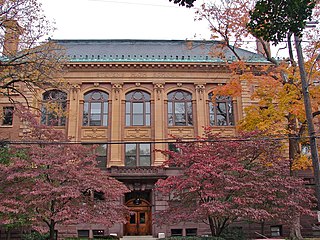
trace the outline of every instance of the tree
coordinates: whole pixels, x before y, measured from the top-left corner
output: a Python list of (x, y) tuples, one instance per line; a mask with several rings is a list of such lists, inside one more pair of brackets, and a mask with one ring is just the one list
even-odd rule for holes
[[(310, 168), (311, 164), (310, 158), (303, 154), (301, 145), (308, 145), (306, 117), (302, 95), (301, 80), (299, 75), (298, 66), (294, 58), (294, 54), (289, 30), (300, 30), (308, 19), (312, 9), (314, 16), (319, 16), (319, 4), (312, 1), (293, 1), (292, 5), (286, 0), (277, 5), (278, 1), (247, 1), (238, 0), (234, 1), (224, 1), (214, 4), (203, 4), (198, 13), (198, 20), (206, 19), (209, 23), (213, 37), (221, 39), (225, 46), (231, 50), (243, 45), (247, 42), (257, 41), (263, 49), (257, 49), (259, 54), (263, 54), (271, 65), (262, 67), (254, 66), (249, 66), (238, 57), (230, 66), (231, 77), (230, 81), (214, 90), (215, 95), (230, 95), (236, 97), (242, 94), (243, 90), (248, 91), (248, 88), (252, 90), (252, 104), (245, 109), (244, 117), (239, 124), (240, 129), (251, 130), (261, 130), (265, 133), (283, 136), (287, 135), (288, 139), (290, 167), (294, 175), (294, 170)], [(319, 67), (319, 61), (315, 61), (319, 48), (319, 28), (306, 31), (309, 42), (304, 42), (308, 59), (305, 64), (308, 73), (309, 89), (312, 99), (312, 109), (314, 117), (319, 116), (318, 106), (320, 102), (319, 85), (312, 84), (312, 79), (317, 79)], [(271, 55), (269, 44), (265, 39), (285, 42), (289, 58), (285, 60), (280, 61)], [(299, 224), (294, 224), (291, 233), (292, 238), (302, 238), (298, 228)], [(270, 4), (273, 10), (261, 6), (256, 9), (256, 3)], [(267, 27), (271, 28), (269, 38), (264, 38), (261, 34), (267, 31)], [(279, 36), (270, 34), (277, 29), (284, 32)], [(256, 17), (258, 21), (250, 19), (250, 13)], [(280, 9), (278, 14), (267, 14)], [(257, 11), (266, 13), (262, 17)], [(284, 27), (278, 27), (284, 24), (289, 23)], [(293, 17), (297, 18), (290, 23)], [(214, 48), (213, 53), (218, 52)], [(282, 38), (284, 33), (286, 39)], [(299, 16), (298, 12), (303, 12)]]
[(44, 16), (40, 5), (37, 0), (0, 0), (0, 49), (2, 49), (2, 55), (0, 58), (0, 97), (6, 96), (10, 101), (19, 101), (11, 96), (19, 94), (28, 104), (26, 93), (26, 89), (30, 90), (30, 93), (34, 93), (36, 88), (40, 88), (58, 86), (61, 82), (61, 77), (59, 74), (62, 70), (62, 51), (54, 43), (43, 39), (54, 29), (50, 23)]
[(256, 37), (262, 37), (265, 41), (274, 42), (272, 43), (277, 44), (281, 41), (287, 37), (288, 33), (296, 33), (301, 34), (306, 25), (306, 22), (311, 19), (313, 9), (316, 5), (316, 0), (285, 0), (287, 1), (279, 0), (257, 0), (255, 7), (250, 13), (250, 20), (248, 24), (249, 31)]
[(174, 166), (181, 169), (181, 174), (177, 176), (171, 176), (164, 180), (159, 180), (157, 184), (157, 190), (164, 194), (170, 195), (169, 205), (167, 209), (159, 213), (159, 218), (162, 223), (180, 222), (194, 220), (203, 221), (209, 224), (213, 236), (220, 236), (227, 227), (236, 221), (265, 221), (273, 219), (278, 219), (288, 223), (293, 220), (292, 212), (298, 212), (302, 214), (310, 213), (311, 200), (313, 196), (310, 190), (305, 188), (302, 180), (291, 176), (287, 162), (283, 161), (279, 143), (271, 139), (261, 138), (257, 132), (242, 134), (239, 138), (222, 140), (219, 136), (210, 134), (210, 129), (207, 129), (206, 136), (195, 142), (181, 142), (176, 144), (178, 151), (168, 151), (164, 152), (169, 158), (164, 164), (168, 166)]
[(50, 240), (54, 240), (54, 235), (57, 225), (61, 224), (82, 223), (87, 222), (103, 224), (109, 226), (117, 222), (125, 222), (126, 208), (120, 203), (120, 199), (127, 190), (123, 184), (114, 179), (106, 172), (101, 170), (97, 167), (96, 156), (92, 153), (92, 149), (82, 145), (69, 143), (60, 131), (38, 123), (37, 119), (27, 110), (23, 110), (23, 119), (27, 125), (27, 130), (24, 143), (11, 145), (10, 150), (14, 153), (23, 149), (26, 154), (22, 157), (18, 155), (10, 158), (9, 164), (0, 164), (1, 174), (0, 211), (3, 215), (1, 223), (8, 223), (15, 220), (12, 215), (27, 216), (28, 220), (33, 228), (42, 231), (46, 229), (50, 232)]
[(170, 2), (174, 1), (174, 4), (179, 4), (179, 6), (187, 6), (185, 7), (190, 8), (194, 6), (194, 5), (193, 3), (197, 0), (169, 0)]

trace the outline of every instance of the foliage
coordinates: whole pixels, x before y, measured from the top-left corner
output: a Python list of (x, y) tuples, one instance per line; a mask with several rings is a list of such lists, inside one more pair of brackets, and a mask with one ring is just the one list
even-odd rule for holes
[(170, 2), (174, 1), (174, 4), (179, 4), (179, 6), (187, 6), (185, 7), (190, 8), (194, 6), (194, 5), (193, 3), (197, 0), (169, 0)]
[[(110, 236), (103, 236), (95, 237), (91, 240), (102, 239), (108, 240), (111, 239), (120, 239), (119, 237), (115, 236), (108, 235)], [(78, 237), (79, 238), (74, 238), (70, 237), (72, 238), (65, 238), (65, 240), (88, 240), (88, 238), (84, 238)]]
[(59, 86), (61, 82), (59, 79), (59, 74), (62, 70), (62, 51), (52, 41), (43, 41), (45, 37), (52, 32), (53, 28), (50, 23), (43, 14), (40, 3), (36, 0), (0, 0), (0, 48), (3, 49), (3, 53), (0, 57), (0, 95), (5, 96), (13, 101), (12, 95), (20, 95), (27, 101), (25, 89), (29, 89), (33, 94), (36, 87), (44, 88), (45, 87)]
[(247, 239), (245, 235), (245, 234), (241, 228), (233, 227), (228, 227), (222, 232), (221, 237), (225, 239), (226, 240), (245, 240)]
[(220, 237), (204, 237), (194, 236), (184, 237), (180, 237), (176, 236), (178, 237), (170, 237), (163, 239), (166, 240), (225, 240), (224, 238)]
[(265, 41), (269, 41), (277, 44), (287, 37), (287, 34), (290, 33), (301, 34), (301, 33), (305, 27), (307, 19), (311, 21), (312, 11), (316, 4), (316, 0), (258, 0), (255, 6), (254, 10), (250, 11), (250, 21), (248, 24), (248, 29), (254, 36), (263, 38)]
[[(204, 3), (198, 13), (198, 20), (206, 19), (209, 23), (213, 39), (221, 39), (224, 46), (232, 50), (237, 58), (230, 69), (232, 73), (231, 80), (226, 85), (217, 87), (214, 92), (220, 94), (227, 94), (237, 98), (239, 90), (235, 90), (236, 85), (241, 86), (240, 90), (242, 98), (252, 94), (252, 99), (247, 104), (243, 118), (240, 124), (240, 129), (251, 130), (263, 130), (264, 134), (274, 135), (283, 139), (288, 137), (288, 141), (284, 142), (288, 148), (291, 170), (306, 169), (311, 166), (311, 158), (302, 154), (301, 144), (307, 142), (305, 113), (303, 100), (301, 92), (301, 84), (298, 67), (294, 57), (290, 31), (295, 31), (298, 35), (313, 11), (313, 20), (319, 19), (320, 13), (320, 6), (319, 1), (308, 0), (304, 1), (297, 0), (279, 1), (273, 1), (263, 0), (259, 1), (251, 0), (244, 1), (240, 0), (232, 1), (221, 0), (216, 4)], [(320, 62), (318, 56), (320, 44), (320, 29), (319, 24), (314, 28), (304, 29), (303, 42), (304, 54), (307, 60), (305, 64), (309, 84), (309, 91), (312, 98), (313, 117), (319, 116), (320, 112), (318, 108), (320, 96), (320, 84), (312, 84), (313, 80), (319, 79)], [(270, 66), (261, 67), (253, 66), (247, 63), (243, 66), (242, 60), (236, 53), (236, 47), (246, 46), (245, 42), (256, 42), (264, 49), (257, 48), (258, 53), (263, 54), (270, 62)], [(272, 40), (277, 43), (281, 39), (282, 44), (288, 52), (288, 59), (280, 61), (272, 56), (278, 53), (271, 55), (270, 46), (265, 40)], [(300, 225), (292, 224), (293, 229)], [(219, 52), (216, 48), (211, 52)], [(287, 23), (290, 19), (294, 18), (292, 22)], [(298, 233), (296, 237), (301, 238)], [(252, 50), (252, 45), (248, 46)], [(261, 35), (265, 33), (266, 37)], [(284, 26), (279, 27), (282, 23)], [(298, 12), (303, 14), (293, 13)]]
[(30, 233), (25, 234), (22, 236), (22, 240), (47, 240), (49, 238), (49, 234), (47, 233), (43, 234), (35, 231)]
[(37, 119), (28, 111), (23, 109), (20, 116), (28, 127), (25, 132), (24, 144), (12, 145), (11, 149), (13, 153), (23, 148), (27, 153), (28, 158), (16, 156), (10, 157), (10, 165), (0, 165), (1, 174), (0, 211), (3, 215), (2, 223), (11, 223), (10, 214), (21, 214), (27, 216), (33, 228), (42, 231), (50, 231), (50, 238), (52, 240), (56, 224), (65, 224), (89, 222), (102, 224), (109, 226), (117, 222), (125, 221), (126, 210), (123, 205), (119, 204), (119, 199), (127, 190), (123, 184), (110, 177), (108, 173), (101, 170), (97, 167), (96, 156), (92, 154), (92, 149), (82, 145), (69, 143), (61, 131), (39, 124)]
[(170, 195), (168, 208), (160, 212), (158, 216), (160, 223), (183, 222), (192, 219), (196, 221), (205, 221), (210, 227), (213, 236), (220, 236), (229, 225), (236, 221), (256, 221), (278, 219), (289, 223), (293, 220), (292, 212), (298, 212), (302, 214), (310, 214), (311, 199), (313, 199), (312, 192), (304, 187), (303, 180), (290, 176), (288, 162), (283, 160), (283, 154), (280, 150), (280, 143), (268, 138), (261, 138), (259, 132), (252, 132), (243, 134), (237, 139), (222, 141), (217, 135), (212, 135), (209, 128), (204, 137), (197, 142), (176, 143), (179, 152), (168, 151), (162, 152), (169, 156), (164, 165), (173, 165), (181, 168), (181, 175), (171, 176), (164, 180), (159, 180), (157, 184), (157, 190), (166, 195)]
[(196, 12), (197, 16), (196, 20), (206, 20), (209, 24), (210, 29), (212, 33), (212, 38), (221, 40), (221, 44), (216, 46), (214, 50), (213, 48), (210, 53), (223, 59), (227, 59), (226, 58), (223, 53), (223, 49), (227, 48), (232, 51), (236, 57), (238, 61), (242, 59), (237, 51), (237, 47), (243, 46), (244, 41), (248, 36), (248, 32), (245, 24), (249, 21), (249, 10), (253, 8), (254, 1), (242, 0), (227, 1), (223, 0), (218, 0), (220, 1), (209, 2), (202, 4), (200, 9)]

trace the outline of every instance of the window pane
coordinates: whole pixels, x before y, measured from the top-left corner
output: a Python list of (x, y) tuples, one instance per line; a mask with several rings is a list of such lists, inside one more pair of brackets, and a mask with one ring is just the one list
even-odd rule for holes
[(3, 118), (2, 125), (12, 125), (13, 121), (13, 112), (14, 108), (12, 107), (4, 107), (3, 110)]
[(150, 151), (151, 147), (150, 144), (140, 144), (140, 155), (150, 155), (151, 149)]
[(143, 115), (133, 115), (133, 124), (131, 125), (138, 126), (136, 125), (140, 126), (144, 125), (143, 120)]
[(92, 230), (93, 234), (93, 237), (100, 236), (104, 236), (104, 230)]
[(126, 115), (126, 126), (130, 126), (131, 125), (130, 116), (131, 115)]
[(150, 155), (148, 156), (141, 156), (140, 154), (140, 161), (139, 166), (151, 166), (151, 159)]
[(91, 115), (90, 122), (90, 126), (101, 126), (101, 115)]
[(173, 126), (173, 115), (172, 114), (168, 114), (168, 124), (169, 126)]
[(217, 125), (219, 126), (223, 126), (227, 125), (227, 121), (225, 116), (223, 115), (217, 115)]
[(147, 115), (146, 116), (146, 120), (145, 118), (146, 122), (146, 126), (150, 126), (150, 114), (149, 114)]
[(130, 102), (126, 102), (126, 113), (130, 113), (130, 109), (131, 103)]
[(139, 216), (140, 214), (140, 224), (145, 224), (145, 213), (144, 212), (140, 212)]
[(184, 102), (180, 103), (182, 102), (176, 102), (175, 105), (175, 113), (185, 113), (185, 103)]
[(136, 156), (127, 156), (125, 157), (126, 163), (125, 161), (125, 166), (131, 167), (135, 167), (136, 165)]
[(107, 154), (107, 144), (99, 144), (95, 150), (95, 153), (99, 156), (106, 156)]
[(45, 92), (43, 95), (43, 100), (42, 109), (50, 109), (50, 112), (46, 110), (42, 112), (41, 121), (43, 124), (55, 126), (64, 126), (66, 122), (66, 117), (65, 119), (64, 113), (66, 109), (67, 103), (66, 104), (67, 94), (61, 91), (57, 90), (52, 90)]
[(215, 124), (215, 119), (214, 115), (210, 114), (210, 126), (214, 126)]
[(197, 236), (197, 228), (187, 228), (186, 231), (186, 236)]
[(175, 114), (175, 125), (179, 126), (186, 125), (186, 123), (185, 114)]
[(104, 114), (108, 113), (108, 103), (104, 103), (103, 106), (103, 113), (106, 113)]
[(136, 224), (136, 213), (131, 212), (130, 215), (130, 221), (129, 219), (130, 224)]
[(217, 114), (222, 113), (226, 113), (226, 103), (217, 103)]
[(214, 104), (211, 102), (209, 102), (209, 112), (213, 114), (214, 114)]
[(192, 115), (192, 104), (191, 102), (187, 102), (187, 118), (188, 126), (192, 126), (193, 122)]
[(100, 114), (101, 112), (101, 103), (91, 103), (91, 113), (94, 114)]
[(169, 114), (172, 113), (172, 102), (168, 102), (168, 112)]
[(133, 106), (133, 113), (138, 113), (142, 114), (143, 112), (143, 103), (142, 102), (136, 103), (134, 101)]
[(126, 151), (126, 155), (136, 155), (136, 144), (127, 144), (125, 145)]
[(89, 230), (78, 230), (78, 237), (89, 237)]
[(184, 99), (184, 95), (182, 91), (178, 91), (177, 93), (176, 91), (175, 98), (175, 99), (180, 100)]
[(101, 124), (101, 115), (91, 115), (91, 122), (98, 122), (98, 120)]
[(150, 113), (150, 102), (145, 102), (146, 113)]
[(89, 105), (86, 101), (84, 104), (84, 112), (88, 112), (89, 110)]
[(103, 118), (103, 126), (107, 126), (108, 124), (108, 115), (104, 115)]

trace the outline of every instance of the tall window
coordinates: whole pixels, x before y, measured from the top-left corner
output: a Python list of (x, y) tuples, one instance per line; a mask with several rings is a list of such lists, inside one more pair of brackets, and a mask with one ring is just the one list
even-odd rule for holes
[(41, 123), (46, 125), (61, 126), (65, 126), (66, 122), (66, 116), (67, 98), (67, 94), (64, 92), (57, 90), (52, 90), (48, 91), (43, 94), (42, 111)]
[(192, 95), (188, 92), (182, 90), (178, 90), (172, 92), (168, 94), (168, 125), (171, 126), (192, 126), (193, 122), (192, 117)]
[(126, 126), (150, 126), (151, 111), (150, 108), (150, 94), (146, 92), (140, 90), (135, 90), (126, 94)]
[(139, 166), (150, 166), (151, 164), (151, 145), (147, 143), (132, 143), (130, 144), (125, 144), (125, 165), (130, 167)]
[(209, 96), (209, 114), (210, 126), (230, 126), (234, 125), (234, 117), (233, 110), (232, 101), (231, 97), (227, 96), (216, 96), (216, 98), (214, 102), (212, 100), (212, 93), (210, 93)]
[(107, 126), (108, 124), (108, 94), (102, 91), (96, 90), (94, 90), (89, 92), (84, 95), (84, 100), (83, 121), (83, 126)]
[(97, 166), (102, 169), (106, 168), (107, 160), (107, 144), (100, 144), (100, 146), (99, 144), (95, 150), (95, 154), (97, 155), (97, 161), (98, 165)]
[(11, 126), (13, 123), (13, 112), (14, 108), (12, 107), (3, 107), (2, 124), (4, 126)]

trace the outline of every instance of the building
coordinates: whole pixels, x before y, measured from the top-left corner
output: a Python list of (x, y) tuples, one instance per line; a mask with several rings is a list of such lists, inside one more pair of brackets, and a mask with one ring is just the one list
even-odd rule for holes
[[(243, 116), (245, 107), (252, 104), (250, 96), (255, 86), (250, 84), (243, 85), (242, 95), (234, 99), (224, 95), (216, 99), (216, 105), (211, 102), (211, 91), (217, 86), (229, 81), (231, 75), (225, 62), (232, 62), (236, 58), (230, 50), (221, 50), (219, 41), (146, 40), (54, 40), (65, 49), (67, 58), (65, 78), (70, 86), (69, 92), (53, 89), (38, 92), (42, 102), (34, 102), (34, 107), (42, 108), (44, 113), (41, 120), (45, 124), (56, 118), (56, 128), (63, 129), (72, 141), (90, 144), (99, 144), (98, 153), (99, 166), (127, 185), (130, 191), (121, 202), (130, 208), (129, 222), (124, 225), (116, 225), (110, 229), (95, 225), (86, 224), (61, 228), (60, 234), (64, 236), (93, 236), (114, 233), (120, 236), (127, 235), (157, 235), (163, 232), (166, 236), (175, 235), (197, 235), (210, 234), (207, 225), (196, 223), (185, 223), (172, 226), (158, 226), (152, 222), (155, 213), (165, 208), (166, 198), (155, 193), (154, 186), (157, 180), (178, 173), (176, 168), (158, 168), (166, 158), (154, 149), (164, 150), (169, 148), (172, 135), (185, 139), (191, 139), (203, 134), (203, 126), (212, 126), (215, 131), (227, 136), (234, 136), (236, 132), (236, 125)], [(1, 139), (19, 140), (20, 122), (11, 114), (12, 106), (2, 100), (1, 104), (5, 115), (1, 127)], [(261, 55), (237, 48), (235, 50), (247, 64), (253, 67), (269, 64)], [(67, 116), (55, 118), (45, 107), (46, 101), (53, 99), (58, 102), (63, 110), (67, 110)], [(281, 235), (282, 227), (277, 225), (269, 228), (269, 235)]]

